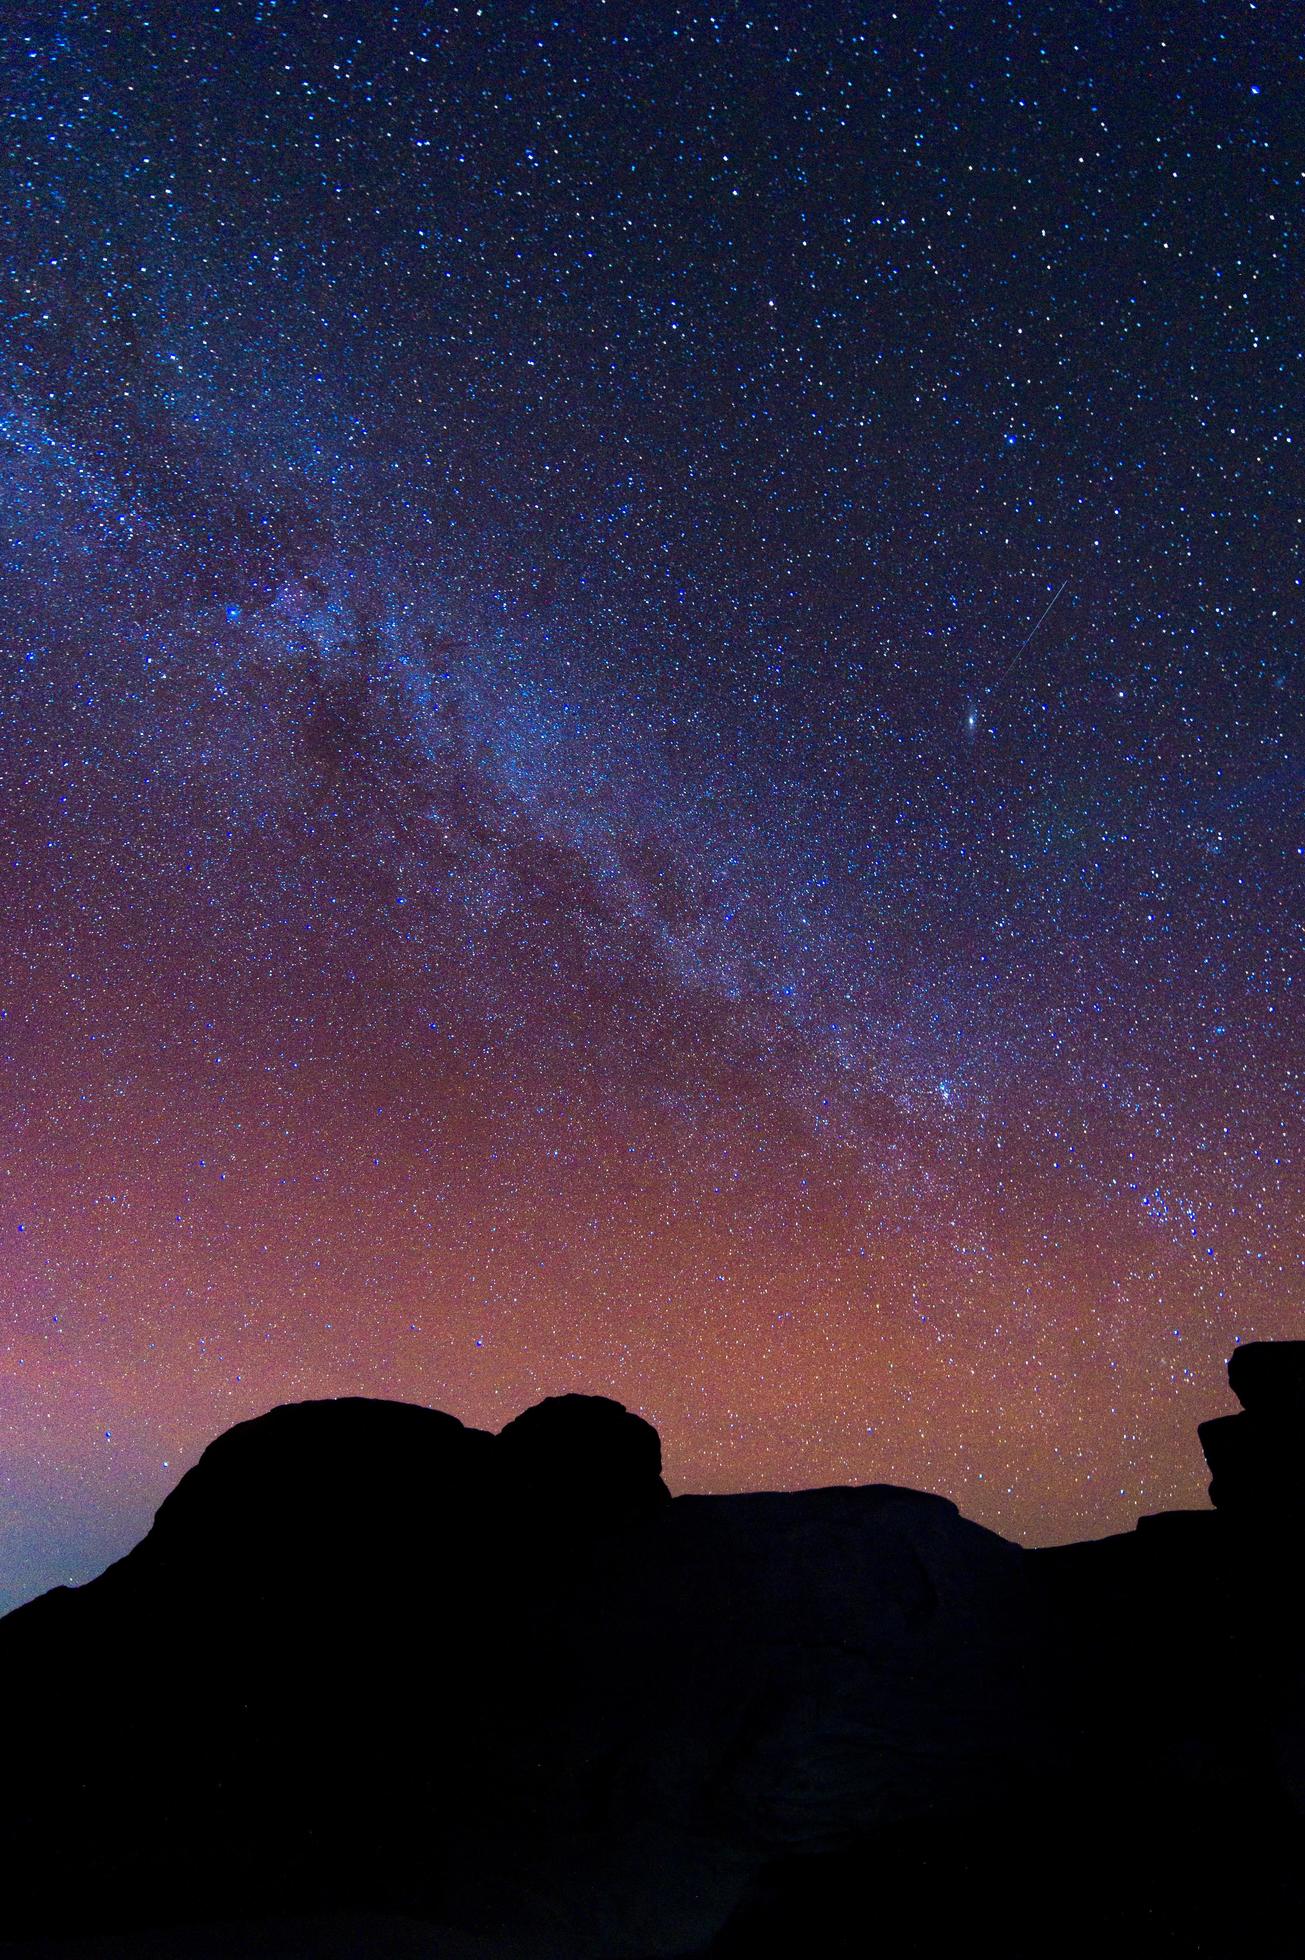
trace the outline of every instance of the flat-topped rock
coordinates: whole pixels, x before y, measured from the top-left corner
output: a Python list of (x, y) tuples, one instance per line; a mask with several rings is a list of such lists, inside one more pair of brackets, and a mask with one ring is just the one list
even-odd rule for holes
[(1260, 1514), (1270, 1517), (1305, 1509), (1305, 1459), (1298, 1427), (1256, 1410), (1215, 1418), (1198, 1425), (1198, 1437), (1212, 1476), (1209, 1497), (1218, 1510), (1239, 1515)]

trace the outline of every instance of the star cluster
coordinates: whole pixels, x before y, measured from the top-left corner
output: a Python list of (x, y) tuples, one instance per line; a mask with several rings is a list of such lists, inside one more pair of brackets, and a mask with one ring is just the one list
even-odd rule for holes
[(1036, 1542), (1124, 1527), (1143, 1510), (1203, 1501), (1194, 1422), (1220, 1408), (1233, 1343), (1298, 1331), (1300, 723), (1292, 239), (1302, 218), (1288, 135), (1301, 100), (1290, 12), (1273, 6), (923, 5), (458, 4), (162, 0), (157, 6), (35, 4), (4, 23), (0, 376), (1, 1233), (5, 1600), (99, 1569), (216, 1431), (281, 1399), (356, 1391), (421, 1399), (494, 1427), (538, 1395), (574, 1387), (613, 1394), (657, 1422), (677, 1489), (889, 1480), (943, 1490), (984, 1523)]

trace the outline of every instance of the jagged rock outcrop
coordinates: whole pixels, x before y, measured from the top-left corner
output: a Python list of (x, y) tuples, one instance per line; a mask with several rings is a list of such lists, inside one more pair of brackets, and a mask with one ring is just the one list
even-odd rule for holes
[(1273, 1523), (1286, 1515), (1299, 1516), (1305, 1504), (1305, 1463), (1300, 1445), (1305, 1420), (1305, 1342), (1256, 1342), (1235, 1349), (1228, 1366), (1229, 1383), (1242, 1406), (1241, 1413), (1211, 1419), (1198, 1427), (1201, 1445), (1212, 1474), (1210, 1497), (1215, 1508), (1246, 1520)]
[[(1305, 1343), (1257, 1343), (1235, 1351), (1227, 1372), (1246, 1411), (1201, 1423), (1197, 1431), (1212, 1474), (1213, 1508), (1143, 1516), (1134, 1532), (1028, 1554), (1052, 1607), (1052, 1670), (1064, 1683), (1062, 1732), (1072, 1743), (1070, 1782), (1098, 1813), (1115, 1815), (1121, 1847), (1146, 1845), (1144, 1866), (1130, 1876), (1126, 1849), (1117, 1856), (1114, 1876), (1131, 1896), (1143, 1898), (1169, 1952), (1285, 1957), (1304, 1951), (1305, 1902), (1301, 1853), (1305, 1846), (1305, 1620), (1296, 1548), (1305, 1496), (1291, 1447), (1293, 1410), (1301, 1405)], [(1181, 1874), (1181, 1882), (1158, 1883), (1157, 1862)], [(1193, 1857), (1187, 1844), (1208, 1846), (1209, 1857)]]

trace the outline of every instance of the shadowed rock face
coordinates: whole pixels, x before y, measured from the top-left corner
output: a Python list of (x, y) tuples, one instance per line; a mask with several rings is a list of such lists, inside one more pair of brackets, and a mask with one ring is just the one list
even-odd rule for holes
[[(670, 1499), (653, 1428), (604, 1397), (561, 1396), (525, 1412), (494, 1437), (417, 1406), (357, 1399), (286, 1406), (219, 1437), (168, 1498), (143, 1544), (89, 1587), (52, 1593), (0, 1623), (9, 1718), (0, 1810), (0, 1934), (90, 1939), (90, 1953), (423, 1953), (476, 1960), (949, 1953), (988, 1938), (1010, 1953), (1278, 1953), (1299, 1909), (1305, 1758), (1295, 1580), (1242, 1505), (1157, 1519), (1121, 1538), (1029, 1555), (964, 1519), (943, 1499), (889, 1487)], [(1242, 1350), (1232, 1374), (1250, 1416), (1281, 1426), (1294, 1394), (1268, 1349)], [(1253, 1893), (1229, 1874), (1229, 1858), (1261, 1863)], [(1299, 1380), (1300, 1349), (1292, 1343), (1281, 1369)]]

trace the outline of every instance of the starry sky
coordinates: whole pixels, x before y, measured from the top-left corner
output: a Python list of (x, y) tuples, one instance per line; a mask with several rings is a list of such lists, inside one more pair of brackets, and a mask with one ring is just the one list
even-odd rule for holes
[(946, 1492), (971, 1516), (1030, 1543), (1125, 1529), (1141, 1511), (1205, 1501), (1195, 1422), (1232, 1405), (1221, 1371), (1235, 1341), (1300, 1332), (1301, 801), (1299, 502), (1299, 22), (1288, 5), (868, 4), (345, 0), (34, 1), (4, 16), (0, 164), (0, 1605), (94, 1572), (140, 1537), (156, 1504), (214, 1433), (283, 1399), (360, 1392), (425, 1401), (492, 1428), (546, 1392), (610, 1393), (657, 1422), (675, 1490), (892, 1480)]

